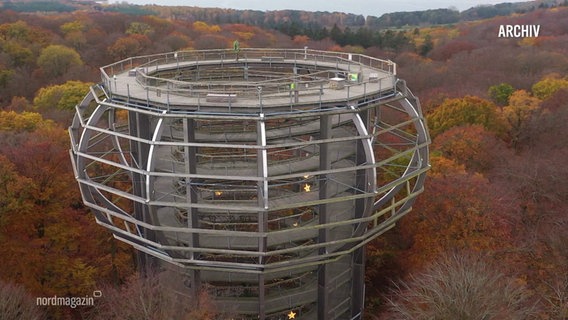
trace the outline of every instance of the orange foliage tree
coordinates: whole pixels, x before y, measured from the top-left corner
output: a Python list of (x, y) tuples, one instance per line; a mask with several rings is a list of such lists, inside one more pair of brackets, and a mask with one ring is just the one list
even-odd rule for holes
[(115, 60), (119, 60), (124, 59), (128, 57), (139, 55), (143, 53), (145, 49), (151, 45), (151, 41), (146, 35), (138, 34), (130, 34), (130, 35), (117, 39), (107, 50), (110, 56), (112, 56)]
[(499, 214), (501, 205), (498, 196), (487, 179), (479, 174), (467, 173), (463, 167), (448, 159), (434, 156), (432, 160), (432, 169), (429, 174), (428, 185), (423, 195), (418, 198), (412, 213), (403, 219), (400, 224), (400, 231), (407, 246), (404, 256), (409, 271), (433, 261), (440, 255), (455, 250), (482, 252), (495, 252), (506, 249), (510, 244), (510, 237), (508, 228), (503, 217)]
[(506, 148), (504, 142), (498, 139), (495, 134), (490, 132), (481, 125), (475, 124), (454, 127), (442, 133), (435, 138), (432, 145), (432, 149), (446, 157), (455, 161), (459, 164), (464, 166), (468, 171), (477, 172), (483, 172), (500, 163), (499, 151)]
[[(41, 126), (23, 126), (28, 129), (24, 131), (0, 131), (2, 137), (5, 143), (0, 146), (0, 212), (0, 238), (3, 244), (0, 248), (0, 259), (3, 263), (0, 273), (0, 279), (10, 281), (24, 285), (29, 291), (38, 296), (84, 296), (93, 292), (101, 281), (114, 281), (119, 283), (132, 273), (133, 263), (130, 248), (114, 243), (110, 234), (101, 230), (87, 210), (83, 208), (68, 157), (68, 136), (66, 131), (49, 122), (40, 121)], [(59, 309), (50, 311), (53, 316), (61, 318), (74, 310)], [(11, 125), (15, 128), (21, 125)], [(33, 116), (30, 121), (34, 123)]]

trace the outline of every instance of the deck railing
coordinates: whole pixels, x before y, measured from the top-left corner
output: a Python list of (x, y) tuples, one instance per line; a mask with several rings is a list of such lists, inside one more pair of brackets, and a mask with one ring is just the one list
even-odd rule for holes
[[(380, 59), (360, 54), (304, 49), (265, 49), (245, 48), (238, 52), (228, 49), (181, 51), (134, 57), (122, 60), (100, 68), (102, 82), (111, 93), (116, 89), (116, 76), (128, 72), (130, 76), (136, 77), (136, 81), (147, 90), (196, 97), (205, 97), (209, 94), (235, 94), (241, 97), (289, 94), (293, 91), (304, 95), (309, 94), (321, 95), (324, 85), (323, 81), (334, 77), (334, 71), (341, 72), (358, 72), (364, 68), (374, 70), (383, 75), (387, 73), (389, 79), (396, 75), (396, 64), (389, 60)], [(237, 62), (244, 64), (261, 62), (269, 65), (280, 62), (304, 64), (308, 63), (312, 65), (325, 64), (327, 68), (310, 75), (293, 75), (278, 77), (273, 76), (265, 80), (247, 81), (235, 81), (231, 78), (227, 81), (200, 79), (193, 81), (180, 80), (175, 77), (161, 77), (160, 74), (168, 71), (175, 72), (189, 66), (195, 67), (214, 64), (222, 67)], [(382, 79), (366, 79), (360, 83), (375, 81), (382, 81)], [(334, 65), (335, 69), (330, 70), (329, 67)]]

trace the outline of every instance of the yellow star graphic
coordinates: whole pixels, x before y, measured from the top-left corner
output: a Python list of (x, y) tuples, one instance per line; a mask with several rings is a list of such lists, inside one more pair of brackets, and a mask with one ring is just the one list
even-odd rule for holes
[(296, 317), (296, 313), (292, 311), (291, 310), (288, 314), (288, 319), (295, 319)]

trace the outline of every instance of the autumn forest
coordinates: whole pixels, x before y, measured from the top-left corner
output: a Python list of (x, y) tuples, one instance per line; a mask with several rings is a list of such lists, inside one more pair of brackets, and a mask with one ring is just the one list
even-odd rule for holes
[[(91, 85), (100, 81), (99, 67), (127, 57), (179, 50), (229, 48), (237, 38), (242, 48), (279, 47), (354, 52), (396, 61), (400, 77), (406, 81), (423, 106), (432, 138), (430, 170), (424, 193), (420, 195), (411, 212), (394, 228), (367, 246), (366, 312), (369, 319), (568, 319), (568, 86), (568, 6), (548, 6), (489, 18), (389, 27), (365, 23), (345, 25), (327, 15), (325, 23), (312, 20), (313, 16), (296, 12), (298, 24), (286, 23), (286, 13), (272, 13), (273, 24), (231, 22), (220, 8), (198, 13), (182, 7), (132, 6), (133, 12), (84, 7), (56, 12), (25, 12), (0, 7), (0, 140), (0, 262), (0, 319), (109, 319), (98, 307), (37, 307), (35, 297), (64, 296), (85, 296), (103, 288), (111, 300), (120, 300), (120, 293), (127, 294), (136, 281), (135, 255), (131, 248), (117, 241), (97, 223), (82, 203), (69, 160), (69, 126), (75, 108)], [(536, 38), (498, 38), (499, 25), (540, 24), (542, 33)], [(211, 317), (204, 312), (193, 314), (192, 319)]]

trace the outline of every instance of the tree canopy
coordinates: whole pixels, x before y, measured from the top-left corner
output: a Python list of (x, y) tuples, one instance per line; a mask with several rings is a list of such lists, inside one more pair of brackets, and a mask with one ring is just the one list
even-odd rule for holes
[(41, 51), (37, 61), (38, 66), (40, 66), (48, 76), (54, 77), (58, 77), (63, 75), (73, 67), (83, 65), (83, 62), (78, 52), (71, 48), (61, 45), (50, 45), (41, 50)]
[[(405, 79), (424, 107), (433, 142), (431, 168), (423, 196), (417, 199), (412, 212), (399, 221), (397, 226), (368, 245), (366, 311), (380, 319), (390, 319), (384, 297), (395, 282), (407, 294), (420, 285), (412, 280), (431, 274), (437, 260), (460, 249), (460, 253), (483, 252), (495, 259), (482, 259), (490, 280), (496, 273), (504, 282), (488, 283), (472, 269), (467, 269), (489, 288), (506, 296), (502, 284), (518, 284), (539, 308), (539, 319), (566, 319), (568, 220), (568, 186), (564, 181), (568, 173), (568, 77), (568, 41), (568, 7), (522, 9), (516, 5), (474, 9), (459, 14), (460, 21), (445, 25), (427, 25), (437, 18), (455, 19), (455, 10), (384, 16), (384, 20), (352, 14), (287, 10), (267, 12), (212, 8), (115, 5), (90, 7), (74, 2), (68, 6), (82, 8), (71, 13), (23, 13), (7, 9), (8, 2), (0, 9), (0, 161), (0, 262), (0, 278), (36, 296), (83, 294), (109, 285), (108, 293), (119, 310), (135, 300), (132, 251), (96, 225), (88, 210), (84, 208), (68, 161), (69, 137), (66, 131), (74, 108), (92, 84), (100, 81), (99, 67), (130, 56), (189, 49), (228, 48), (237, 39), (241, 48), (272, 47), (356, 52), (397, 62), (398, 77)], [(533, 39), (496, 39), (497, 26), (521, 24), (547, 25), (541, 36)], [(84, 316), (83, 310), (46, 309), (52, 319), (77, 319)], [(377, 23), (416, 23), (421, 15), (425, 23), (397, 28), (376, 28)], [(497, 14), (518, 13), (465, 24), (460, 20)], [(464, 278), (450, 278), (446, 273), (445, 283), (465, 285)], [(457, 292), (439, 290), (441, 300), (458, 296)], [(445, 273), (460, 269), (443, 259)], [(479, 288), (498, 303), (504, 300)], [(430, 305), (421, 304), (422, 309), (431, 311)], [(196, 318), (208, 315), (192, 314)]]
[(89, 90), (93, 83), (87, 83), (79, 81), (67, 81), (66, 83), (59, 85), (54, 85), (42, 88), (38, 92), (35, 97), (33, 103), (35, 107), (41, 110), (48, 110), (54, 108), (60, 110), (74, 110), (75, 106), (80, 103)]
[(427, 115), (428, 123), (430, 131), (433, 137), (453, 127), (464, 125), (480, 125), (492, 132), (498, 132), (501, 128), (501, 124), (499, 120), (497, 107), (490, 101), (473, 96), (467, 96), (462, 98), (447, 99), (438, 107), (434, 111)]

